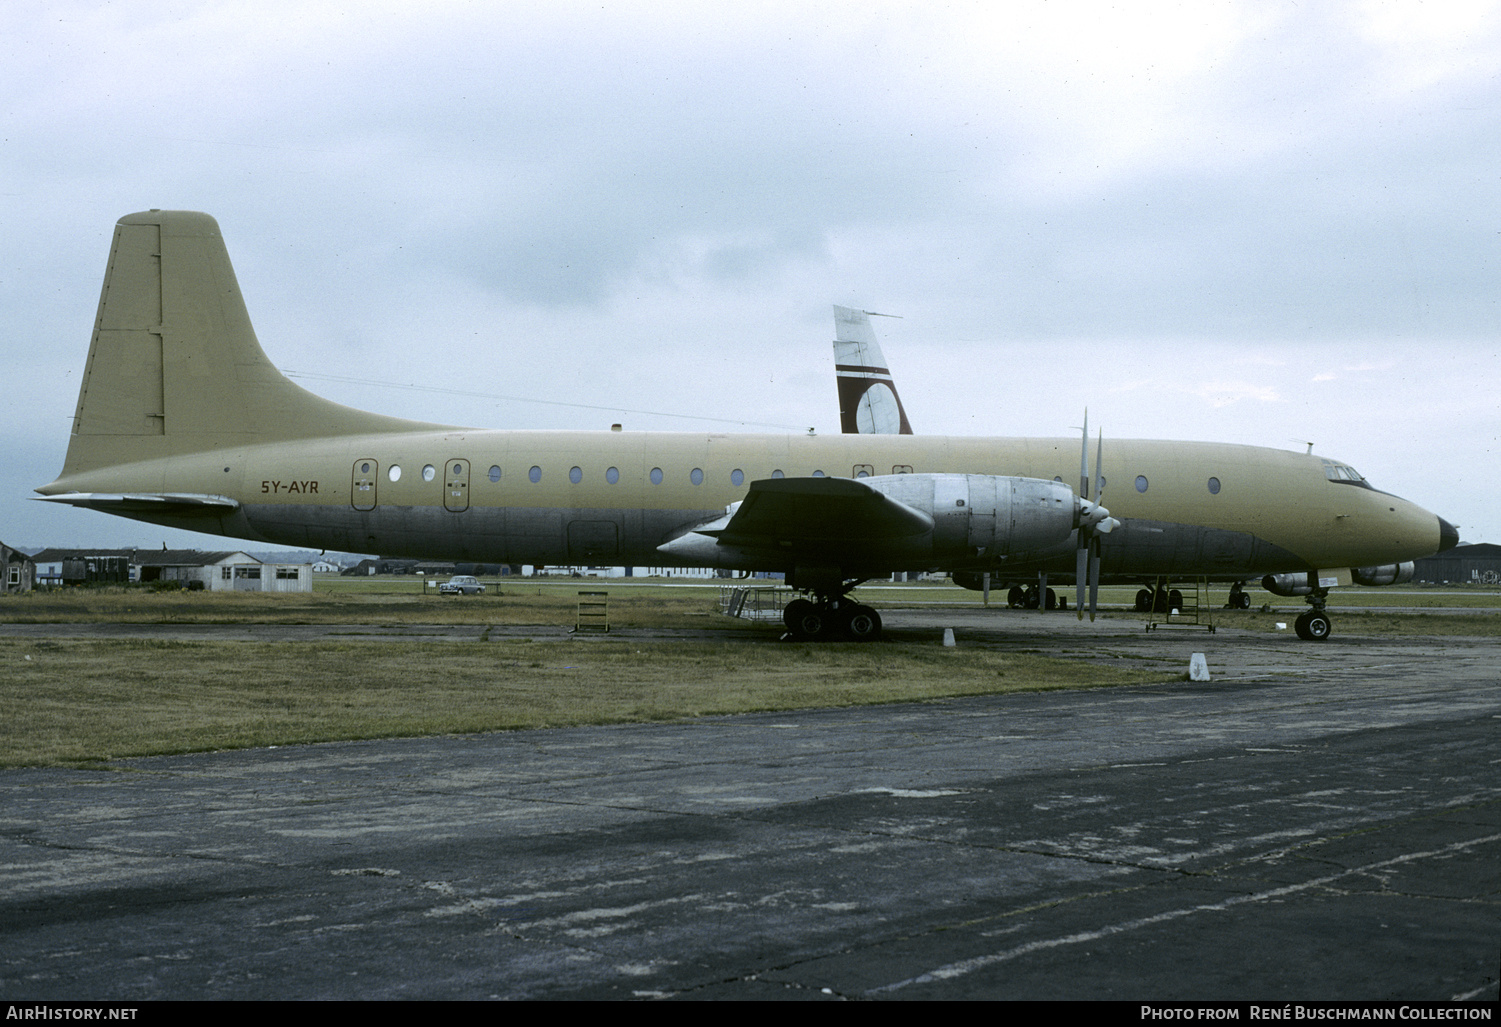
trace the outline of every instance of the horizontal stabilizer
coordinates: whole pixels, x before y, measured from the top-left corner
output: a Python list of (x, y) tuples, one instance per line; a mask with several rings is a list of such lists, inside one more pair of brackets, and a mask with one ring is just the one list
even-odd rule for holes
[(239, 502), (226, 496), (217, 495), (178, 493), (151, 494), (145, 493), (115, 494), (97, 493), (65, 493), (57, 495), (34, 497), (40, 501), (53, 502), (128, 516), (151, 514), (178, 516), (206, 515), (217, 516), (233, 512), (239, 508)]

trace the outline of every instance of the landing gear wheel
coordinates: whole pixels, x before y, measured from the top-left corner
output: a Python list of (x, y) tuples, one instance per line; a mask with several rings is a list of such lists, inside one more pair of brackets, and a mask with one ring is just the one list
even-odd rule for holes
[(1045, 592), (1045, 609), (1050, 610), (1058, 609), (1058, 596), (1054, 589), (1048, 587)]
[(796, 640), (803, 641), (816, 640), (828, 635), (831, 625), (829, 610), (825, 607), (800, 598), (788, 604), (784, 609), (784, 623)]
[(1151, 590), (1142, 587), (1135, 595), (1135, 610), (1138, 612), (1148, 612), (1152, 609), (1153, 601), (1153, 594)]
[(1295, 622), (1295, 629), (1300, 638), (1311, 641), (1323, 641), (1327, 640), (1332, 630), (1332, 624), (1328, 616), (1321, 612), (1315, 611), (1310, 611), (1298, 617)]
[(1010, 609), (1020, 609), (1025, 607), (1025, 590), (1020, 586), (1012, 586), (1007, 593), (1007, 604)]
[(838, 615), (845, 633), (854, 641), (864, 642), (879, 639), (881, 631), (881, 619), (879, 613), (873, 608), (859, 604), (853, 604), (840, 610)]
[(789, 631), (796, 632), (799, 620), (804, 614), (814, 608), (814, 604), (809, 600), (798, 598), (786, 604), (783, 611), (783, 618), (784, 624)]

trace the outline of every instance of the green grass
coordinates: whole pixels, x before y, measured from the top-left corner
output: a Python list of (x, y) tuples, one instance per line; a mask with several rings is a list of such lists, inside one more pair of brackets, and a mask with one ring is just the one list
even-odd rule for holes
[[(384, 590), (369, 581), (370, 590), (315, 591), (311, 593), (159, 592), (124, 586), (55, 589), (0, 597), (0, 623), (22, 624), (99, 622), (165, 624), (441, 624), (574, 626), (580, 586), (527, 585), (471, 596), (439, 596), (434, 589), (423, 593), (398, 580), (393, 588), (388, 578)], [(618, 591), (609, 597), (612, 626), (650, 628), (712, 625), (726, 630), (753, 629), (748, 622), (722, 617), (717, 612), (717, 589)]]
[(168, 641), (0, 640), (0, 766), (76, 765), (114, 758), (309, 742), (679, 719), (704, 715), (924, 700), (954, 696), (1145, 683), (1177, 676), (1110, 668), (1028, 654), (890, 643), (799, 645), (676, 642), (668, 645), (595, 639), (558, 642), (425, 643), (405, 642), (200, 643)]
[[(281, 643), (0, 639), (0, 766), (77, 764), (119, 757), (320, 741), (674, 719), (704, 715), (904, 701), (1026, 690), (1104, 686), (1166, 680), (1162, 673), (1121, 671), (1014, 650), (942, 647), (936, 643), (772, 645), (777, 629), (717, 614), (718, 584), (684, 588), (662, 583), (508, 579), (483, 596), (440, 597), (409, 578), (341, 579), (312, 593), (163, 593), (124, 587), (65, 589), (0, 597), (0, 623), (260, 624), (573, 626), (579, 590), (608, 590), (614, 628), (710, 627), (744, 632), (745, 642), (649, 644), (615, 636), (556, 642), (512, 640), (434, 643), (353, 638)], [(1335, 613), (1335, 637), (1501, 635), (1498, 590), (1406, 589), (1408, 596), (1352, 588), (1334, 594), (1340, 606), (1367, 595), (1416, 607), (1428, 600), (1475, 612), (1391, 613), (1374, 604), (1368, 611)], [(922, 584), (862, 590), (862, 598), (880, 607), (980, 604), (978, 592)], [(1277, 634), (1276, 621), (1289, 625), (1305, 606), (1282, 598), (1271, 611), (1214, 611), (1218, 626)], [(996, 631), (1029, 617), (996, 610)], [(1141, 622), (1143, 614), (1114, 612), (1109, 617)]]

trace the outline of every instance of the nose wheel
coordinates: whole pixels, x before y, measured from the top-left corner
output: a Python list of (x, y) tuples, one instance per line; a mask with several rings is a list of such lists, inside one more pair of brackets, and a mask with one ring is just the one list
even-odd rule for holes
[(1326, 606), (1328, 593), (1328, 589), (1318, 589), (1304, 599), (1312, 608), (1298, 617), (1294, 623), (1295, 630), (1299, 638), (1309, 641), (1326, 641), (1332, 632), (1332, 623), (1326, 612)]

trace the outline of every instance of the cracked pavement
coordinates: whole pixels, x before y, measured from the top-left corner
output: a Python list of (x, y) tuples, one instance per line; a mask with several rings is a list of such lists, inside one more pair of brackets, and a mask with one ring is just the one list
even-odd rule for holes
[[(0, 771), (0, 994), (8, 999), (323, 998), (690, 998), (1451, 999), (1496, 1001), (1501, 925), (1501, 704), (1493, 640), (1346, 639), (1317, 646), (1257, 636), (1078, 632), (1058, 619), (960, 625), (960, 643), (1032, 646), (1066, 655), (1186, 667), (1188, 651), (1207, 651), (1214, 681), (703, 719), (678, 723), (332, 744), (118, 761), (98, 770)], [(928, 613), (887, 617), (896, 638), (929, 630)]]

